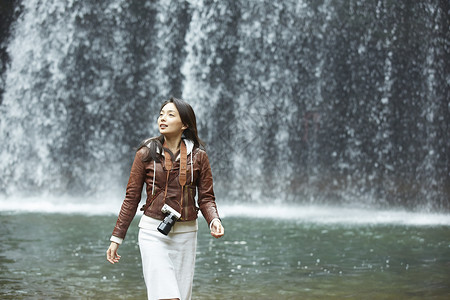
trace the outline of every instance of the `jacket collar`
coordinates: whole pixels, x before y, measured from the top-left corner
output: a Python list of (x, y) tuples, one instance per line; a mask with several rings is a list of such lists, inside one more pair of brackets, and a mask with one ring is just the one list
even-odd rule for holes
[[(188, 139), (181, 138), (183, 139), (182, 140), (185, 144), (186, 145), (187, 155), (190, 155), (192, 153), (194, 146), (194, 142)], [(176, 159), (177, 160), (179, 160), (180, 156), (179, 153)], [(157, 153), (160, 153), (160, 149), (157, 149)], [(162, 151), (162, 155), (164, 156), (164, 151)]]

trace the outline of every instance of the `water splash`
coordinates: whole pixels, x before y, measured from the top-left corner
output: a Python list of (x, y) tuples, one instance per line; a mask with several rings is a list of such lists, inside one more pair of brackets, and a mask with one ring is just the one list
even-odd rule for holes
[[(221, 217), (225, 219), (230, 218), (254, 218), (273, 219), (281, 221), (317, 224), (326, 224), (363, 225), (384, 225), (388, 224), (406, 226), (450, 226), (450, 215), (443, 213), (435, 213), (413, 212), (399, 209), (395, 210), (387, 210), (367, 208), (336, 207), (323, 205), (323, 206), (312, 205), (306, 206), (279, 204), (275, 206), (265, 205), (232, 205), (224, 203), (219, 205)], [(95, 215), (118, 215), (121, 203), (117, 201), (112, 201), (105, 194), (105, 197), (95, 198), (55, 198), (50, 196), (45, 198), (18, 198), (0, 199), (0, 212), (7, 213), (45, 213)]]
[(419, 3), (376, 2), (366, 0), (316, 3), (259, 1), (238, 5), (233, 1), (186, 1), (179, 5), (168, 5), (166, 1), (110, 1), (103, 3), (73, 0), (68, 2), (23, 0), (23, 13), (13, 25), (8, 50), (11, 62), (6, 74), (3, 98), (0, 108), (0, 195), (101, 195), (113, 189), (124, 190), (135, 146), (143, 139), (157, 134), (154, 121), (159, 104), (172, 93), (180, 94), (193, 105), (197, 113), (200, 136), (209, 143), (208, 151), (216, 181), (216, 190), (222, 199), (237, 199), (249, 202), (278, 200), (287, 203), (351, 205), (362, 201), (366, 205), (431, 210), (448, 209), (450, 191), (449, 152), (450, 146), (448, 84), (446, 76), (446, 6), (445, 2)]

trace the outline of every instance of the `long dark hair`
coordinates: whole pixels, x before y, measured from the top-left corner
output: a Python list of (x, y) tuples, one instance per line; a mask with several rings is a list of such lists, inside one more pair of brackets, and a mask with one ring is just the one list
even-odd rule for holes
[[(196, 121), (196, 117), (194, 112), (192, 108), (188, 103), (183, 100), (176, 98), (172, 97), (161, 105), (160, 112), (167, 103), (173, 103), (176, 107), (179, 113), (182, 122), (187, 128), (183, 132), (183, 138), (193, 141), (195, 147), (205, 149), (205, 144), (198, 136)], [(150, 138), (142, 141), (138, 147), (137, 151), (144, 148), (146, 152), (142, 158), (143, 161), (146, 162), (153, 160), (160, 162), (162, 155), (162, 146), (164, 142), (164, 137), (165, 136), (161, 135), (156, 137)]]

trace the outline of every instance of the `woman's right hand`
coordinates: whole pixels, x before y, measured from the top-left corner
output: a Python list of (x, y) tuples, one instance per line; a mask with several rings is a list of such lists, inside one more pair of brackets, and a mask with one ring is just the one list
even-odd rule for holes
[(111, 263), (113, 264), (119, 262), (121, 256), (119, 255), (118, 254), (117, 249), (118, 251), (119, 244), (113, 242), (112, 241), (106, 253), (107, 255), (107, 260)]

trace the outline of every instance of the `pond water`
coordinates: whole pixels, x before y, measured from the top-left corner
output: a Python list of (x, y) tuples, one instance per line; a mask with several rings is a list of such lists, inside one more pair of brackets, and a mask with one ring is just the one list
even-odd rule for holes
[[(448, 299), (450, 295), (450, 226), (446, 224), (422, 225), (391, 223), (312, 222), (290, 218), (283, 220), (265, 217), (254, 218), (234, 215), (223, 217), (227, 235), (217, 241), (209, 235), (206, 224), (203, 220), (199, 222), (200, 227), (193, 293), (193, 299), (422, 299)], [(118, 251), (122, 256), (120, 264), (110, 265), (105, 258), (108, 240), (116, 219), (113, 215), (96, 216), (81, 214), (38, 213), (19, 213), (0, 212), (2, 240), (0, 247), (0, 299), (147, 299), (141, 268), (139, 249), (137, 243), (137, 218), (133, 221), (125, 242)]]

